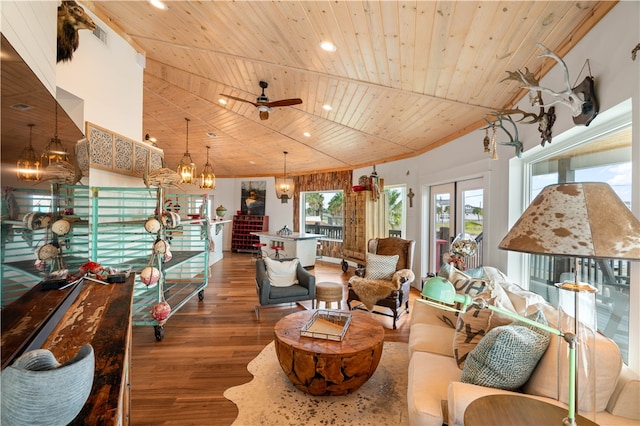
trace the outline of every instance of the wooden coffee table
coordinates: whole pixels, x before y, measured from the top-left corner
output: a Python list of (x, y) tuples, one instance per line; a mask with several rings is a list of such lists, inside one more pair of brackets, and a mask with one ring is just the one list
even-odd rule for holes
[(343, 395), (353, 392), (368, 380), (376, 370), (382, 354), (384, 335), (384, 328), (366, 312), (352, 312), (352, 320), (342, 341), (334, 341), (300, 335), (301, 329), (309, 320), (316, 310), (309, 310), (294, 313), (283, 318), (275, 325), (275, 347), (279, 362), (286, 375), (298, 389), (309, 394), (326, 396)]
[[(567, 415), (567, 409), (535, 399), (523, 396), (499, 394), (484, 396), (473, 401), (466, 409), (464, 415), (464, 426), (483, 426), (487, 425), (498, 426), (531, 425), (563, 425), (562, 421)], [(576, 419), (577, 424), (581, 426), (598, 426), (594, 422), (577, 414)]]

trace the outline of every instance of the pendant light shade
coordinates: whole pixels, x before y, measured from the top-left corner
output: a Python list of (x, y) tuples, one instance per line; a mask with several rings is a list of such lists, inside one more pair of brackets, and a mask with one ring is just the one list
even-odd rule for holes
[(177, 172), (181, 177), (183, 184), (195, 184), (196, 168), (195, 164), (192, 159), (189, 153), (188, 146), (188, 139), (189, 123), (190, 119), (185, 118), (186, 124), (186, 151), (183, 156), (177, 168)]
[(275, 186), (276, 194), (277, 198), (281, 200), (281, 203), (288, 203), (288, 200), (293, 197), (294, 189), (294, 182), (292, 178), (287, 178), (286, 169), (286, 156), (288, 152), (284, 150), (284, 176), (275, 178)]
[(35, 124), (29, 124), (30, 129), (29, 144), (22, 152), (17, 163), (17, 179), (24, 181), (32, 181), (36, 182), (40, 180), (40, 162), (38, 159), (32, 146), (32, 130)]
[(54, 137), (50, 139), (50, 140), (41, 156), (41, 167), (44, 169), (50, 165), (63, 161), (69, 162), (69, 156), (61, 141), (58, 137), (58, 106), (56, 102), (55, 111), (55, 130)]
[(215, 179), (215, 175), (213, 171), (213, 168), (209, 162), (209, 152), (210, 146), (206, 146), (207, 150), (207, 161), (202, 171), (201, 176), (201, 183), (200, 188), (205, 189), (215, 189), (216, 182)]

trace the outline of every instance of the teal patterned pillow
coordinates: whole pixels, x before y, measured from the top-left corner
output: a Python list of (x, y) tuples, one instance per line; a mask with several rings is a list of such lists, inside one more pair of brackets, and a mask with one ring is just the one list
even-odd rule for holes
[[(548, 346), (551, 338), (549, 333), (533, 326), (518, 321), (507, 325), (497, 327), (490, 330), (467, 356), (461, 376), (461, 382), (508, 390), (516, 390), (523, 386), (529, 378)], [(532, 320), (548, 325), (542, 312), (539, 310), (526, 317)]]
[(368, 253), (365, 272), (365, 278), (368, 279), (391, 280), (396, 270), (399, 255), (387, 256)]

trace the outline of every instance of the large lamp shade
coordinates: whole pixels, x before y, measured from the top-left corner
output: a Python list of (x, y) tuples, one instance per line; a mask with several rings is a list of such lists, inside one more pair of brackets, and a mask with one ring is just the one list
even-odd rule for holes
[(527, 253), (592, 258), (610, 258), (632, 260), (640, 259), (640, 222), (607, 183), (567, 183), (550, 185), (542, 190), (499, 244), (499, 248)]

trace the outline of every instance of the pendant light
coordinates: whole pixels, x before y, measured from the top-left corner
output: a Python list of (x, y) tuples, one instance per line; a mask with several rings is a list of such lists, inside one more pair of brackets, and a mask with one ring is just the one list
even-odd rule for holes
[(35, 182), (40, 181), (40, 163), (32, 146), (32, 130), (35, 124), (29, 124), (30, 130), (29, 143), (28, 147), (24, 148), (17, 163), (17, 179), (24, 181), (33, 181)]
[(294, 182), (292, 178), (287, 178), (286, 169), (286, 156), (288, 152), (284, 150), (284, 176), (280, 178), (275, 178), (275, 186), (276, 194), (277, 198), (281, 200), (281, 203), (288, 203), (288, 200), (293, 197), (294, 189)]
[(58, 105), (56, 102), (55, 109), (55, 130), (54, 137), (50, 139), (50, 140), (41, 156), (41, 167), (44, 169), (50, 165), (63, 161), (69, 162), (69, 156), (61, 141), (58, 137)]
[(200, 188), (205, 189), (215, 189), (216, 182), (215, 177), (212, 166), (209, 162), (209, 152), (210, 146), (206, 146), (207, 150), (207, 161), (205, 165), (201, 174), (201, 183)]
[(186, 124), (186, 151), (183, 156), (177, 168), (177, 172), (181, 177), (183, 184), (195, 184), (196, 167), (189, 153), (188, 146), (188, 135), (189, 123), (190, 119), (185, 118)]

